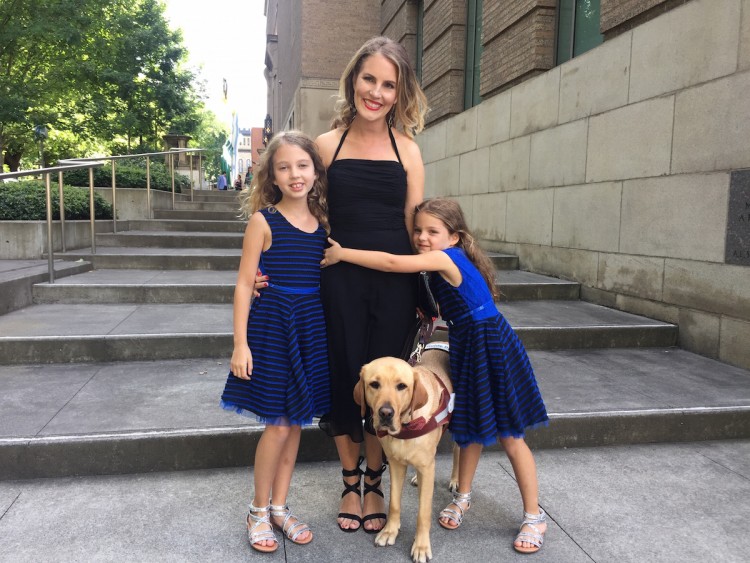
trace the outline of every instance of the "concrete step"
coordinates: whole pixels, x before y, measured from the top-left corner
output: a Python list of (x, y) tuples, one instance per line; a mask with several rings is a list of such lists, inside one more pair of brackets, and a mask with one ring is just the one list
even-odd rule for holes
[(150, 269), (159, 270), (163, 269), (178, 270), (232, 270), (236, 272), (239, 267), (241, 248), (174, 248), (152, 247), (105, 247), (97, 249), (96, 254), (92, 254), (89, 249), (84, 249), (54, 254), (58, 258), (71, 261), (82, 260), (91, 262), (95, 269)]
[(189, 231), (193, 233), (216, 233), (221, 232), (244, 233), (246, 226), (246, 221), (234, 220), (229, 221), (223, 220), (217, 221), (195, 220), (172, 220), (163, 219), (159, 220), (131, 220), (127, 222), (127, 230), (140, 231)]
[(207, 211), (230, 212), (236, 215), (239, 211), (239, 203), (235, 200), (229, 200), (227, 201), (179, 201), (175, 202), (175, 210), (194, 211)]
[[(0, 315), (31, 305), (33, 301), (33, 287), (35, 283), (49, 282), (49, 265), (47, 260), (0, 260)], [(60, 260), (53, 260), (53, 274), (56, 280), (91, 270), (93, 266), (90, 262), (82, 261), (71, 262)]]
[(154, 219), (181, 220), (195, 220), (218, 221), (227, 221), (238, 220), (238, 211), (214, 211), (180, 210), (177, 209), (173, 210), (153, 210)]
[[(235, 271), (195, 270), (167, 270), (104, 269), (90, 271), (85, 274), (60, 280), (53, 284), (41, 283), (34, 286), (34, 303), (228, 303), (232, 301), (237, 275)], [(534, 299), (577, 299), (579, 295), (579, 284), (521, 271), (499, 271), (497, 278), (503, 301)]]
[[(222, 410), (218, 404), (228, 370), (228, 354), (205, 359), (110, 363), (0, 366), (0, 375), (5, 391), (0, 397), (0, 479), (9, 479), (144, 472), (251, 465), (262, 426), (251, 419)], [(535, 449), (604, 446), (623, 444), (750, 438), (750, 372), (674, 348), (554, 351), (531, 351), (530, 355), (551, 421), (549, 427), (528, 432), (527, 442)], [(336, 460), (334, 442), (315, 427), (305, 429), (299, 455), (299, 462)], [(450, 445), (447, 435), (441, 444), (441, 452), (448, 452)]]
[(496, 269), (501, 270), (517, 270), (519, 267), (519, 261), (517, 256), (498, 253), (488, 253), (489, 257), (493, 263)]
[(207, 232), (198, 233), (186, 231), (142, 231), (131, 230), (117, 234), (107, 233), (97, 235), (96, 239), (97, 247), (151, 247), (174, 248), (234, 248), (241, 249), (244, 234), (240, 232), (219, 233)]
[[(232, 190), (194, 190), (192, 193), (192, 201), (216, 201), (221, 202), (232, 201), (236, 201), (239, 195), (239, 192)], [(187, 189), (182, 192), (189, 197), (191, 196), (191, 190)]]
[[(125, 361), (136, 360), (210, 357), (215, 355), (230, 356), (232, 348), (232, 304), (182, 303), (178, 304), (136, 303), (132, 304), (38, 304), (8, 314), (0, 318), (0, 364)], [(676, 343), (677, 328), (673, 325), (579, 301), (528, 301), (501, 304), (500, 309), (529, 349), (558, 349), (671, 346)], [(445, 339), (445, 334), (437, 330), (434, 338)]]
[(568, 300), (580, 298), (580, 283), (572, 282), (538, 274), (516, 270), (498, 270), (496, 274), (496, 288), (500, 293), (500, 301), (535, 300), (548, 300), (557, 299)]

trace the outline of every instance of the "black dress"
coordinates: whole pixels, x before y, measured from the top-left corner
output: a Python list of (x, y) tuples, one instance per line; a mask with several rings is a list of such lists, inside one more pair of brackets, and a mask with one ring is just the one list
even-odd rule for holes
[[(328, 334), (332, 400), (330, 413), (321, 419), (320, 426), (329, 436), (349, 435), (354, 442), (361, 442), (364, 438), (360, 407), (353, 401), (353, 388), (358, 380), (360, 368), (371, 360), (384, 356), (403, 357), (414, 334), (416, 314), (416, 275), (385, 273), (341, 262), (321, 270), (321, 293)], [(376, 250), (405, 255), (413, 252), (404, 218), (407, 189), (407, 177), (392, 134), (389, 129), (392, 144), (398, 161), (355, 159), (335, 160), (347, 136), (348, 130), (343, 134), (328, 170), (328, 197), (331, 237), (344, 247), (368, 250)]]

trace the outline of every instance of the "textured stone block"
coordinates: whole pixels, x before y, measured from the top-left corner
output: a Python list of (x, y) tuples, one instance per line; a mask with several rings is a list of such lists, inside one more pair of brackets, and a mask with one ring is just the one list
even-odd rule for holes
[(586, 176), (586, 163), (588, 122), (584, 119), (555, 127), (535, 133), (531, 137), (531, 144), (529, 178), (529, 188), (571, 185), (585, 182)]
[(748, 283), (748, 271), (746, 267), (682, 260), (666, 260), (664, 279), (664, 301), (677, 305), (750, 320), (750, 283)]
[(679, 319), (679, 308), (667, 305), (659, 302), (623, 294), (617, 294), (615, 299), (614, 308), (653, 319), (674, 324), (677, 324)]
[(719, 262), (723, 262), (729, 177), (728, 173), (707, 175), (688, 175), (628, 181), (624, 182), (620, 242), (620, 251), (625, 253)]
[(628, 86), (630, 74), (630, 54), (632, 33), (626, 33), (578, 57), (573, 58), (560, 67), (561, 76), (560, 93), (559, 122), (563, 123), (602, 112), (628, 104)]
[(430, 183), (425, 183), (425, 197), (457, 195), (459, 194), (460, 157), (457, 156), (441, 160), (431, 165)]
[(675, 116), (672, 167), (673, 173), (735, 169), (750, 166), (750, 72), (745, 72), (678, 93), (675, 102)]
[(511, 91), (511, 114), (510, 133), (511, 137), (516, 137), (557, 125), (559, 101), (560, 69), (556, 68), (516, 86)]
[(480, 148), (510, 139), (510, 122), (511, 94), (509, 91), (494, 96), (482, 102), (477, 108), (477, 147)]
[(627, 106), (590, 118), (589, 125), (588, 149), (586, 181), (593, 182), (663, 175), (669, 173), (674, 101), (674, 97), (665, 97)]
[(505, 223), (507, 200), (507, 195), (500, 193), (492, 193), (490, 194), (478, 195), (473, 198), (473, 207), (472, 220), (470, 227), (475, 236), (480, 239), (484, 239), (501, 240), (505, 238)]
[(527, 190), (508, 193), (506, 227), (506, 241), (545, 245), (550, 245), (552, 236), (552, 225), (554, 190), (550, 189), (543, 190)]
[(633, 43), (630, 85), (630, 101), (634, 102), (683, 88), (733, 73), (736, 69), (739, 36), (740, 0), (694, 0), (633, 30)]
[(429, 163), (437, 161), (446, 157), (447, 148), (446, 127), (446, 122), (443, 121), (422, 131), (416, 138), (419, 143), (424, 163)]
[[(598, 252), (546, 246), (540, 246), (525, 244), (520, 244), (517, 250), (522, 269), (575, 281), (591, 287), (595, 286), (597, 277)], [(513, 217), (509, 206), (508, 221)]]
[(721, 337), (719, 358), (725, 362), (742, 367), (746, 369), (750, 369), (750, 331), (750, 322), (724, 317), (721, 324)]
[(557, 246), (613, 252), (618, 250), (621, 197), (621, 183), (605, 183), (599, 184), (559, 188), (555, 190), (553, 230), (552, 245)]
[(657, 301), (661, 300), (662, 296), (664, 268), (664, 260), (660, 258), (615, 254), (602, 253), (599, 257), (598, 276), (598, 282), (597, 287), (601, 289)]
[(490, 164), (489, 181), (490, 191), (511, 191), (523, 189), (527, 189), (529, 184), (530, 136), (525, 136), (507, 141), (490, 147)]
[(679, 331), (679, 342), (680, 347), (711, 358), (718, 358), (719, 354), (721, 316), (704, 313), (691, 309), (684, 308), (680, 310), (678, 321)]
[(730, 191), (728, 207), (728, 219), (726, 235), (725, 262), (732, 264), (750, 266), (750, 170), (732, 171), (730, 178)]
[(742, 13), (739, 56), (739, 69), (743, 70), (750, 69), (750, 0), (742, 0)]
[(462, 195), (485, 193), (489, 192), (489, 147), (473, 151), (460, 155), (460, 184), (459, 193)]
[(454, 116), (446, 121), (446, 152), (447, 156), (452, 156), (462, 154), (476, 149), (477, 145), (477, 106)]

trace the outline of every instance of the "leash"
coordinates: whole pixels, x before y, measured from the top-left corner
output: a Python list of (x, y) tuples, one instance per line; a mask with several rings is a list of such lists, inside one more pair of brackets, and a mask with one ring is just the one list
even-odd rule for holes
[(408, 362), (412, 367), (421, 362), (422, 353), (427, 345), (430, 337), (431, 337), (434, 331), (434, 321), (432, 318), (424, 317), (420, 325), (416, 347), (409, 356)]

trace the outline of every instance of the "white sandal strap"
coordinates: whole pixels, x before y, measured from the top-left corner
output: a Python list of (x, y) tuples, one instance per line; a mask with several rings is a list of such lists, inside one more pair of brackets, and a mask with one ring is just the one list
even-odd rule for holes
[[(251, 544), (258, 543), (262, 541), (272, 541), (278, 544), (278, 540), (273, 531), (270, 519), (270, 506), (262, 507), (256, 507), (250, 502), (248, 509), (247, 518), (248, 520), (247, 524), (250, 525), (250, 520), (255, 523), (248, 527), (248, 538)], [(254, 531), (259, 526), (265, 524), (269, 526), (269, 530)], [(266, 512), (266, 516), (257, 516), (256, 513)]]
[[(451, 503), (459, 510), (457, 511), (447, 507), (441, 511), (439, 517), (448, 519), (458, 525), (460, 526), (465, 515), (465, 511), (469, 509), (471, 505), (471, 490), (467, 493), (454, 492)], [(460, 505), (466, 503), (466, 508), (464, 508)]]
[[(283, 534), (292, 541), (295, 542), (301, 534), (311, 531), (309, 526), (300, 521), (299, 518), (292, 514), (287, 504), (283, 505), (270, 505), (269, 507), (271, 516), (276, 517), (284, 517), (283, 523), (279, 526)], [(290, 523), (291, 518), (297, 521), (293, 523)]]

